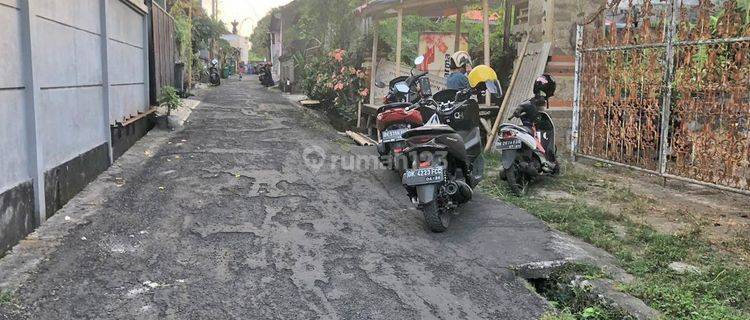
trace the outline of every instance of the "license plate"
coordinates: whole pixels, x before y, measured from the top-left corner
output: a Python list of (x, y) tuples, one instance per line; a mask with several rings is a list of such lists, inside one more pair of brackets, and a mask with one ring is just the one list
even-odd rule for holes
[(444, 171), (443, 167), (431, 167), (427, 168), (414, 169), (406, 170), (403, 176), (402, 180), (403, 184), (410, 186), (414, 186), (428, 184), (438, 183), (444, 181)]
[(386, 142), (403, 141), (402, 134), (410, 129), (396, 129), (394, 130), (387, 130), (382, 132), (381, 137), (382, 142)]
[(514, 139), (510, 140), (498, 140), (496, 144), (496, 148), (500, 150), (521, 149), (522, 145), (522, 144), (521, 140), (517, 139)]

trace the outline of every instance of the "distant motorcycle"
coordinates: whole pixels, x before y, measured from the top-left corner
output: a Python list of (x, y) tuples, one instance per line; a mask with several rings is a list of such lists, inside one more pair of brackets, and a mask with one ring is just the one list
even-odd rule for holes
[(220, 85), (221, 81), (221, 79), (218, 67), (218, 60), (214, 58), (211, 62), (211, 65), (209, 69), (209, 83), (215, 86), (216, 86)]
[(522, 122), (521, 126), (510, 123), (500, 125), (500, 134), (495, 145), (496, 148), (502, 151), (502, 162), (505, 178), (512, 192), (517, 196), (521, 196), (525, 194), (529, 182), (541, 175), (555, 175), (559, 173), (560, 167), (556, 157), (555, 134), (555, 127), (551, 118), (547, 113), (538, 111), (545, 106), (549, 107), (549, 98), (554, 95), (556, 85), (553, 79), (548, 75), (541, 75), (535, 82), (533, 90), (534, 97), (518, 106), (508, 121), (518, 117)]
[(272, 66), (269, 64), (265, 64), (260, 66), (258, 71), (259, 75), (259, 80), (263, 86), (270, 87), (275, 85), (275, 83), (272, 77), (272, 73), (271, 72)]

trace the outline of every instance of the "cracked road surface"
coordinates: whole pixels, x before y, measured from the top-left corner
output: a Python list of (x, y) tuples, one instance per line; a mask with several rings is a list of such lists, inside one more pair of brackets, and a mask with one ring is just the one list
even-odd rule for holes
[[(552, 233), (543, 223), (520, 210), (480, 195), (465, 207), (446, 233), (432, 234), (424, 227), (421, 215), (408, 201), (394, 172), (376, 168), (348, 170), (346, 165), (331, 165), (333, 158), (375, 154), (373, 148), (353, 146), (350, 140), (337, 133), (315, 113), (296, 106), (276, 92), (264, 89), (255, 81), (228, 81), (206, 93), (185, 129), (172, 134), (141, 163), (117, 175), (118, 187), (102, 187), (101, 197), (88, 207), (75, 200), (52, 219), (85, 213), (54, 250), (50, 250), (13, 295), (20, 311), (11, 317), (35, 319), (331, 319), (537, 319), (547, 308), (547, 302), (527, 288), (513, 273), (510, 266), (560, 258)], [(320, 172), (306, 167), (303, 149), (315, 145), (326, 153)], [(91, 195), (100, 179), (78, 197), (97, 198)], [(130, 155), (120, 159), (114, 168), (125, 168)], [(137, 145), (129, 153), (142, 152)]]

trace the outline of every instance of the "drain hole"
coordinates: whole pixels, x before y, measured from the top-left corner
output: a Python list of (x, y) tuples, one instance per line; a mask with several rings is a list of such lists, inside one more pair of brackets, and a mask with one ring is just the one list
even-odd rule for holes
[(594, 266), (568, 262), (556, 262), (552, 261), (525, 265), (518, 267), (517, 274), (525, 279), (536, 292), (550, 302), (556, 312), (551, 312), (544, 319), (592, 319), (607, 320), (636, 319), (638, 318), (609, 303), (587, 287), (585, 283), (606, 277), (599, 268)]

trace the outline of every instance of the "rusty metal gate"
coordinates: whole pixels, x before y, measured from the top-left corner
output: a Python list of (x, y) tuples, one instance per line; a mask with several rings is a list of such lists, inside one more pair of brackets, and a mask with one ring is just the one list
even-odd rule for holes
[(572, 149), (576, 155), (643, 170), (666, 177), (679, 179), (750, 194), (750, 26), (750, 8), (740, 8), (734, 0), (720, 1), (721, 6), (708, 0), (662, 2), (654, 4), (647, 0), (621, 4), (616, 0), (608, 10), (578, 29), (577, 40)]

